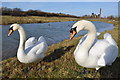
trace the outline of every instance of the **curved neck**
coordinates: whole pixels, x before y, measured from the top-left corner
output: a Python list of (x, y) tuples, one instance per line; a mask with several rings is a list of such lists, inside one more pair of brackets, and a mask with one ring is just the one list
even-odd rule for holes
[(25, 47), (25, 45), (26, 35), (24, 30), (21, 26), (18, 30), (20, 37), (19, 49), (24, 49)]
[(96, 37), (96, 29), (91, 29), (93, 30), (89, 30), (88, 33), (88, 34), (85, 40), (81, 45), (83, 47), (89, 52), (89, 50), (91, 47)]
[[(78, 51), (79, 49), (78, 54), (78, 55), (84, 57), (84, 58), (88, 58), (89, 54), (89, 51), (96, 37), (96, 29), (94, 25), (88, 25), (88, 27), (87, 25), (88, 29), (84, 29), (88, 31), (87, 37), (86, 38), (79, 47)], [(79, 52), (81, 52), (82, 49), (82, 53), (80, 55)]]
[(97, 60), (93, 60), (97, 58), (93, 57), (95, 56), (89, 55), (89, 52), (93, 44), (96, 37), (96, 29), (94, 25), (93, 24), (85, 23), (87, 24), (83, 25), (84, 26), (84, 30), (87, 30), (88, 32), (86, 39), (80, 44), (77, 46), (78, 48), (77, 47), (74, 54), (76, 62), (81, 65), (85, 67), (89, 67), (87, 66), (94, 65), (95, 67), (94, 63), (95, 65)]

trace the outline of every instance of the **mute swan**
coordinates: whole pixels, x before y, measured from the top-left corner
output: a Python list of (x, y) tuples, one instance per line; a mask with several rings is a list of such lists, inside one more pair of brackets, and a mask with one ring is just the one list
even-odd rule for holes
[(93, 23), (89, 21), (85, 20), (81, 20), (81, 21), (76, 22), (72, 27), (70, 31), (71, 35), (70, 34), (70, 39), (72, 39), (79, 31), (83, 30), (87, 30), (88, 32), (88, 34), (81, 39), (76, 48), (74, 52), (74, 57), (77, 63), (82, 66), (88, 68), (96, 68), (97, 71), (100, 67), (102, 67), (107, 65), (111, 65), (115, 60), (118, 55), (118, 47), (116, 43), (112, 37), (109, 33), (104, 34), (104, 39), (98, 40), (97, 38), (96, 29)]
[(11, 33), (12, 35), (12, 32), (16, 31), (17, 30), (18, 30), (20, 37), (20, 41), (17, 53), (17, 57), (20, 62), (25, 63), (31, 63), (37, 61), (38, 61), (44, 58), (44, 54), (45, 54), (48, 48), (48, 46), (45, 40), (41, 35), (41, 38), (40, 36), (38, 40), (33, 37), (29, 38), (26, 42), (26, 35), (24, 30), (23, 27), (18, 24), (12, 24), (10, 27), (8, 35), (9, 37)]

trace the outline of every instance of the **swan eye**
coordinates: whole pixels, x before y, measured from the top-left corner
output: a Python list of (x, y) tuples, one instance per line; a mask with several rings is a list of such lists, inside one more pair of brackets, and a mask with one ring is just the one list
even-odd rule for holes
[(12, 30), (13, 30), (13, 25), (9, 30), (9, 31)]
[(71, 34), (74, 30), (76, 32), (77, 25), (75, 28), (71, 28), (70, 32)]
[(71, 29), (70, 32), (71, 33), (74, 31)]

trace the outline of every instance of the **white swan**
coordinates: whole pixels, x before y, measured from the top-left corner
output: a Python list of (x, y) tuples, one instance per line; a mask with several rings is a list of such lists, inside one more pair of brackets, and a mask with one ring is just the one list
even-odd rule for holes
[(12, 34), (13, 31), (18, 30), (18, 31), (20, 35), (20, 41), (17, 53), (17, 57), (20, 62), (25, 63), (31, 63), (37, 61), (38, 61), (44, 58), (44, 54), (45, 54), (48, 48), (48, 46), (45, 40), (41, 35), (41, 38), (40, 36), (38, 40), (33, 37), (29, 38), (26, 42), (26, 35), (24, 30), (23, 27), (18, 24), (12, 24), (10, 27), (8, 35), (9, 37), (11, 33)]
[(85, 20), (83, 20), (76, 22), (72, 27), (72, 29), (70, 31), (71, 34), (70, 39), (72, 39), (79, 31), (83, 30), (87, 30), (88, 32), (88, 34), (81, 39), (76, 48), (74, 52), (74, 57), (77, 63), (82, 66), (88, 68), (96, 68), (97, 71), (100, 67), (102, 67), (107, 65), (111, 65), (115, 60), (118, 55), (118, 47), (116, 43), (112, 37), (109, 33), (104, 34), (104, 39), (98, 40), (97, 38), (96, 29), (93, 23), (89, 21)]

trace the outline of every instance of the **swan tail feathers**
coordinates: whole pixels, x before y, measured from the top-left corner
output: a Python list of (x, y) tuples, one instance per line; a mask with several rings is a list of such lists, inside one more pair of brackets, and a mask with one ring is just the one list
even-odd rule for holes
[(118, 46), (117, 45), (114, 39), (112, 38), (111, 34), (107, 33), (104, 34), (104, 39), (110, 43), (110, 44), (114, 45)]
[(107, 33), (104, 34), (104, 39), (106, 39), (108, 37), (112, 37), (111, 34)]

